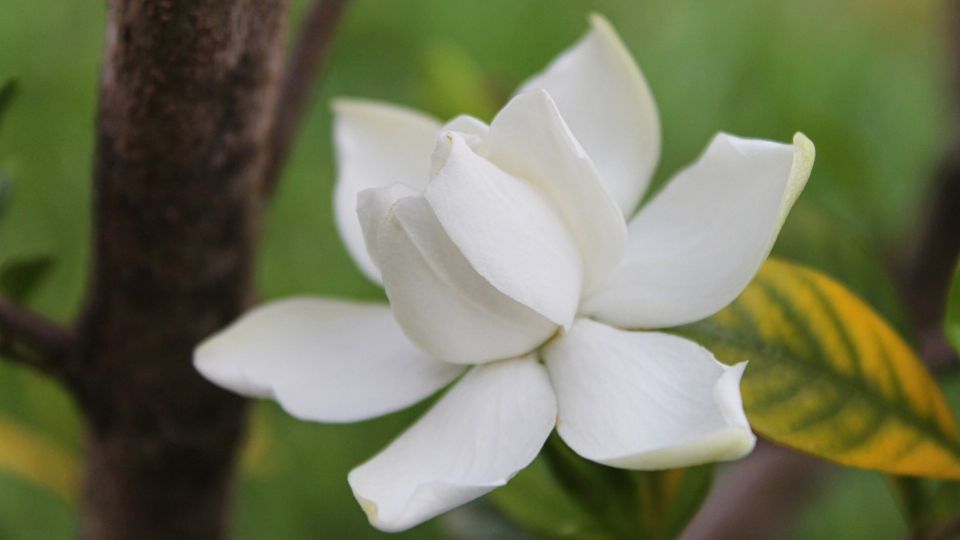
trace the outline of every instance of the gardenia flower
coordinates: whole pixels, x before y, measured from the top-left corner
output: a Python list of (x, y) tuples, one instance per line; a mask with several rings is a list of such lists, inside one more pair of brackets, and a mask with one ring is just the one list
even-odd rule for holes
[(489, 124), (465, 115), (444, 124), (408, 109), (362, 100), (338, 100), (334, 105), (337, 155), (336, 218), (343, 240), (364, 273), (385, 287), (389, 305), (323, 298), (296, 298), (260, 306), (196, 349), (196, 367), (207, 379), (246, 396), (272, 398), (297, 418), (326, 422), (351, 422), (379, 416), (414, 404), (457, 380), (426, 414), (380, 453), (348, 474), (350, 487), (374, 526), (386, 531), (404, 530), (500, 487), (535, 458), (553, 429), (581, 457), (613, 467), (642, 470), (672, 468), (743, 457), (756, 443), (741, 404), (739, 383), (746, 364), (723, 366), (705, 348), (678, 336), (654, 331), (703, 319), (728, 305), (746, 286), (769, 253), (786, 214), (809, 177), (814, 146), (799, 133), (791, 145), (717, 134), (697, 161), (681, 171), (633, 217), (659, 157), (660, 127), (651, 92), (629, 53), (607, 21), (595, 15), (589, 33), (523, 86)]

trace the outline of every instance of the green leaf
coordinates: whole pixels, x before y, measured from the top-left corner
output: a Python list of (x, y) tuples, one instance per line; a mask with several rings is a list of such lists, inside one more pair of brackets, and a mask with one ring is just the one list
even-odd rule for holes
[(2, 123), (4, 116), (13, 100), (17, 95), (19, 87), (16, 79), (8, 79), (0, 88), (0, 127), (2, 127)]
[(33, 482), (14, 475), (0, 474), (0, 538), (9, 539), (29, 538), (36, 539), (54, 539), (71, 538), (77, 536), (75, 523), (77, 511), (74, 501), (69, 501), (48, 489)]
[(613, 536), (604, 532), (602, 526), (571, 497), (550, 473), (544, 459), (540, 458), (522, 471), (505, 486), (492, 492), (487, 497), (506, 517), (537, 538), (554, 539), (613, 540)]
[(883, 471), (892, 474), (960, 479), (960, 435), (943, 394), (915, 353), (870, 307), (837, 282), (813, 270), (771, 259), (764, 265), (755, 280), (731, 306), (707, 320), (677, 329), (678, 333), (695, 340), (712, 350), (722, 362), (731, 363), (750, 360), (741, 385), (745, 409), (754, 429), (771, 440), (845, 465)]
[(700, 507), (710, 490), (713, 478), (713, 464), (677, 469), (628, 473), (632, 476), (635, 484), (635, 504), (638, 510), (634, 528), (642, 533), (638, 537), (653, 539), (671, 539), (678, 538)]
[(53, 268), (54, 262), (51, 257), (43, 255), (37, 255), (8, 262), (0, 268), (0, 291), (9, 298), (12, 302), (20, 304), (27, 303)]
[(644, 517), (640, 511), (637, 487), (629, 472), (595, 463), (582, 458), (565, 445), (555, 432), (550, 436), (541, 454), (553, 477), (572, 499), (590, 515), (602, 532), (612, 538), (631, 537), (646, 537)]
[(661, 471), (641, 472), (612, 468), (586, 460), (572, 451), (555, 434), (550, 437), (535, 465), (522, 472), (505, 487), (492, 493), (490, 498), (506, 515), (539, 538), (615, 539), (624, 538), (659, 540), (677, 538), (697, 511), (710, 489), (713, 472), (712, 465)]
[(947, 338), (959, 355), (960, 353), (960, 261), (958, 261), (954, 274), (953, 280), (948, 294), (946, 314), (945, 331)]

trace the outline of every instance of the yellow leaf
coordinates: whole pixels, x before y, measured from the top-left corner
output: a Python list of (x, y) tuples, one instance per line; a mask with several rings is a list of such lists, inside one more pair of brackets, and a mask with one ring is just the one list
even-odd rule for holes
[(40, 435), (32, 433), (27, 429), (7, 419), (0, 418), (0, 472), (6, 472), (33, 482), (50, 490), (61, 497), (69, 501), (75, 498), (79, 481), (79, 468), (75, 456), (60, 447), (53, 442)]
[(772, 259), (765, 264), (754, 281), (732, 305), (709, 319), (676, 330), (704, 345), (726, 364), (749, 360), (742, 385), (745, 410), (755, 431), (771, 440), (848, 466), (873, 469), (895, 474), (960, 479), (960, 435), (940, 389), (915, 353), (879, 315), (841, 284), (813, 270)]

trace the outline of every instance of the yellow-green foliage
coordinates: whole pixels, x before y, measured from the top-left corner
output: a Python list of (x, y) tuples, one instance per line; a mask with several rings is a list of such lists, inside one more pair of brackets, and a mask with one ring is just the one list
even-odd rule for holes
[(771, 440), (849, 466), (878, 470), (896, 474), (960, 479), (960, 439), (954, 419), (940, 390), (919, 358), (897, 333), (863, 301), (833, 279), (813, 270), (777, 260), (769, 260), (745, 292), (733, 304), (710, 319), (679, 330), (707, 346), (725, 363), (749, 361), (742, 388), (746, 412), (755, 431)]

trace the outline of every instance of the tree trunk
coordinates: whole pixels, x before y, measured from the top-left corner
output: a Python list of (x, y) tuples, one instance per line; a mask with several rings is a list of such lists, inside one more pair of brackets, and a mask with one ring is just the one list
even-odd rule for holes
[(253, 262), (262, 199), (259, 188), (266, 159), (264, 149), (276, 100), (283, 57), (288, 0), (110, 0), (100, 92), (94, 186), (92, 283), (86, 307), (77, 326), (78, 347), (67, 378), (88, 420), (89, 437), (80, 534), (88, 539), (215, 539), (225, 537), (231, 474), (245, 420), (245, 402), (205, 382), (192, 368), (192, 350), (198, 342), (237, 316), (251, 297)]

